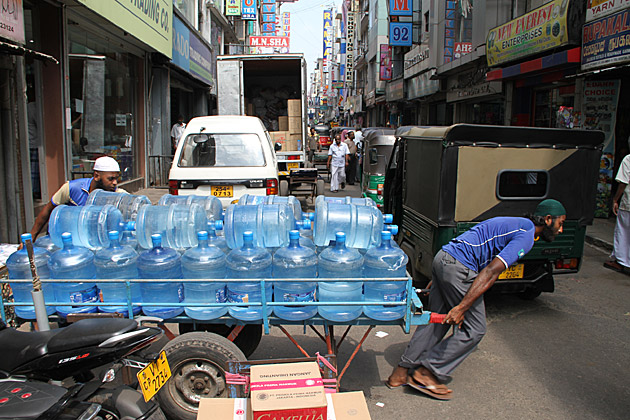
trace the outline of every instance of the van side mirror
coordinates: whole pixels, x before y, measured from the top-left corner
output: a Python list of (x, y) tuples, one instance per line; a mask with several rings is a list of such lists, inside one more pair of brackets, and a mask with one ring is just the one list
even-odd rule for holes
[(277, 141), (274, 145), (274, 151), (276, 151), (276, 152), (281, 150), (282, 146), (282, 144), (278, 142)]

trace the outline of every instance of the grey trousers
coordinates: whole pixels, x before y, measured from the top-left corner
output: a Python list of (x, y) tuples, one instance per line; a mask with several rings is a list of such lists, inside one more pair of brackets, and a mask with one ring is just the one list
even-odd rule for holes
[[(462, 328), (455, 327), (452, 335), (443, 340), (451, 326), (440, 324), (431, 324), (418, 327), (410, 341), (405, 352), (402, 356), (399, 366), (413, 370), (422, 365), (429, 370), (442, 382), (449, 381), (451, 373), (476, 347), (486, 332), (486, 318), (484, 301), (482, 295), (465, 314)], [(433, 282), (430, 290), (428, 307), (430, 311), (445, 314), (452, 308), (459, 304), (468, 290), (478, 273), (466, 267), (446, 252), (440, 250), (436, 255), (433, 261), (432, 270)]]

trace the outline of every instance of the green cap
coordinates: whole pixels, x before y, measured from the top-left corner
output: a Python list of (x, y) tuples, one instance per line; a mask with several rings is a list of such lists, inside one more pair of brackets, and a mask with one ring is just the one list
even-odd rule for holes
[(545, 199), (538, 204), (534, 213), (535, 216), (545, 216), (550, 215), (555, 217), (558, 216), (566, 215), (566, 211), (563, 205), (558, 201), (554, 199)]

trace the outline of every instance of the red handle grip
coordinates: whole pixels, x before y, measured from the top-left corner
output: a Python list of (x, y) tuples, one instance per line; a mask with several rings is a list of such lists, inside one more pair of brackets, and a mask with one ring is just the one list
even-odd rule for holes
[(447, 315), (448, 314), (431, 313), (429, 322), (432, 323), (442, 323), (446, 317)]

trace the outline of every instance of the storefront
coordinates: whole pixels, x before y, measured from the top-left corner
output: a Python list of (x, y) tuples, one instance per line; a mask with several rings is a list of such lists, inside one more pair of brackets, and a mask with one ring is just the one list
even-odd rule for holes
[(433, 100), (432, 95), (439, 91), (440, 83), (436, 76), (436, 54), (431, 52), (429, 45), (429, 36), (427, 31), (422, 36), (422, 40), (420, 44), (413, 47), (410, 51), (405, 54), (403, 67), (405, 83), (405, 98), (406, 100), (402, 124), (417, 125), (428, 124), (430, 119), (430, 110)]
[(386, 86), (386, 93), (387, 109), (388, 113), (386, 123), (393, 127), (399, 127), (402, 123), (402, 119), (405, 95), (404, 94), (404, 80), (401, 76), (401, 78), (388, 82)]
[(487, 69), (484, 65), (476, 69), (468, 70), (460, 73), (447, 79), (447, 89), (446, 98), (447, 102), (454, 105), (454, 120), (463, 123), (467, 123), (497, 125), (503, 125), (505, 116), (504, 114), (505, 102), (503, 95), (503, 85), (501, 81), (486, 82), (485, 77)]

